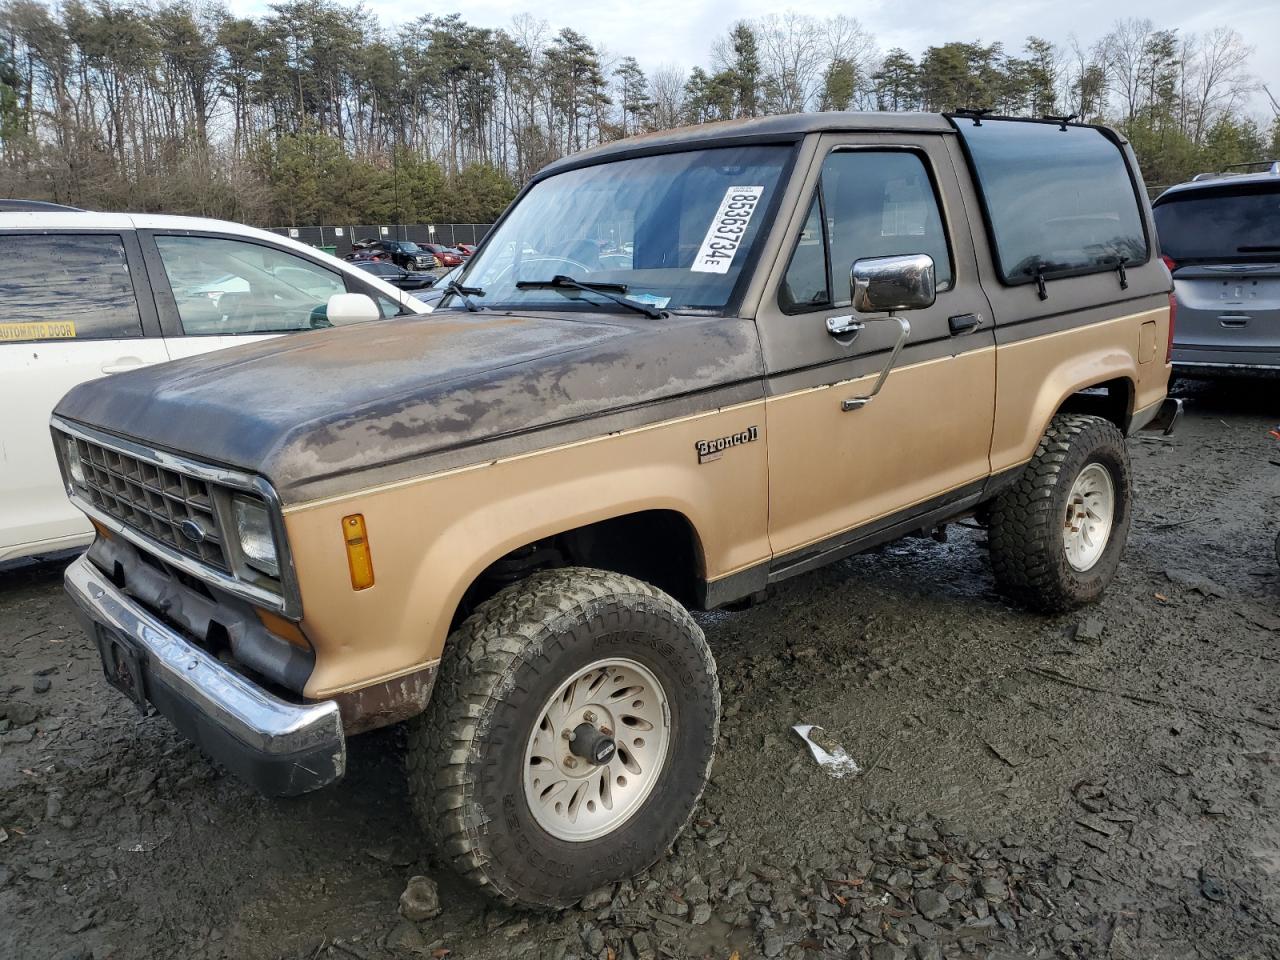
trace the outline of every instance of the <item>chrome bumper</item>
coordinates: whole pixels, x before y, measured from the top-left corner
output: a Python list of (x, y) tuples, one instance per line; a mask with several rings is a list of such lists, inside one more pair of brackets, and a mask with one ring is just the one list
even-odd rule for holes
[(117, 588), (84, 555), (67, 567), (64, 584), (91, 637), (98, 641), (103, 635), (126, 642), (138, 657), (145, 699), (181, 731), (211, 756), (267, 795), (295, 795), (319, 788), (343, 776), (347, 751), (338, 705), (332, 701), (309, 704), (292, 704), (275, 696), (231, 670), (186, 639)]

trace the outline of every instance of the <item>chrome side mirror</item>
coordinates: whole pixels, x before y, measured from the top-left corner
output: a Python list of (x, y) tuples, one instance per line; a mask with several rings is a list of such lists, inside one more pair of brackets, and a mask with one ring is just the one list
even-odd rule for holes
[(936, 299), (936, 278), (933, 258), (925, 253), (860, 259), (853, 263), (850, 275), (853, 308), (860, 313), (874, 313), (921, 309), (931, 307)]

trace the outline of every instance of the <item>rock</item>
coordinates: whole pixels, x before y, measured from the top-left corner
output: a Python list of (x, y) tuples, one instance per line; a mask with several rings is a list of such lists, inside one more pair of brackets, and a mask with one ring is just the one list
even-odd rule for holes
[(1220, 598), (1228, 597), (1227, 591), (1220, 585), (1199, 573), (1179, 568), (1168, 568), (1164, 572), (1167, 579), (1171, 582), (1198, 592), (1205, 596), (1214, 596)]
[(433, 919), (442, 912), (437, 884), (428, 877), (418, 875), (411, 878), (400, 898), (400, 912), (407, 919), (416, 923), (424, 922)]
[(1064, 889), (1069, 888), (1073, 880), (1073, 876), (1071, 872), (1065, 868), (1061, 867), (1057, 867), (1053, 872), (1054, 878), (1058, 885)]
[(37, 694), (43, 694), (48, 692), (51, 687), (51, 682), (49, 678), (44, 676), (38, 676), (33, 680), (32, 687), (33, 692)]
[(669, 896), (662, 901), (660, 906), (661, 912), (669, 916), (679, 917), (683, 917), (689, 912), (689, 908), (688, 904), (673, 897)]
[(1213, 902), (1221, 902), (1227, 899), (1227, 891), (1216, 878), (1201, 868), (1199, 872), (1201, 894), (1207, 899)]
[(981, 888), (983, 896), (989, 901), (998, 902), (1005, 900), (1007, 896), (1007, 892), (1004, 883), (998, 879), (994, 878), (984, 878), (981, 882)]
[(593, 925), (589, 925), (582, 933), (582, 939), (590, 955), (594, 957), (599, 955), (605, 948), (606, 944), (603, 932), (598, 928)]
[(1104, 632), (1104, 626), (1101, 620), (1095, 617), (1089, 617), (1076, 625), (1074, 633), (1074, 639), (1079, 642), (1090, 643), (1100, 643)]
[(915, 952), (917, 960), (943, 960), (943, 956), (940, 945), (935, 942), (928, 942), (926, 943), (920, 943), (915, 946)]
[(388, 949), (416, 954), (425, 954), (428, 949), (428, 943), (415, 925), (407, 920), (401, 920), (386, 937), (385, 944)]
[(0, 716), (5, 717), (17, 728), (34, 722), (39, 717), (40, 711), (35, 705), (19, 701), (10, 701), (5, 703), (0, 703)]
[(870, 952), (871, 960), (902, 960), (902, 953), (898, 948), (891, 944), (882, 942), (875, 945)]
[(780, 956), (785, 946), (785, 942), (781, 934), (774, 932), (768, 932), (762, 939), (762, 950), (765, 957), (772, 958)]
[(700, 925), (707, 923), (711, 917), (712, 913), (710, 905), (704, 902), (694, 904), (690, 918), (691, 924)]
[(634, 933), (630, 939), (631, 948), (637, 960), (654, 960), (656, 952), (647, 933), (642, 930)]
[(922, 890), (916, 894), (914, 900), (916, 908), (927, 920), (935, 920), (948, 913), (950, 906), (948, 898), (934, 890)]
[(591, 892), (582, 898), (579, 904), (580, 909), (587, 912), (594, 912), (601, 909), (612, 900), (611, 889), (606, 887)]

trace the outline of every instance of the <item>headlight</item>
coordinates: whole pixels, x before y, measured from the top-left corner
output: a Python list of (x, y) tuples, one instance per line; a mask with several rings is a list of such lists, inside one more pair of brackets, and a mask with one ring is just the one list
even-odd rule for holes
[(65, 458), (69, 477), (75, 483), (81, 485), (85, 484), (85, 476), (76, 439), (72, 437), (67, 436), (63, 438), (65, 446)]
[(273, 577), (280, 577), (279, 564), (269, 514), (265, 504), (258, 500), (236, 495), (232, 502), (234, 520), (241, 551), (248, 565)]

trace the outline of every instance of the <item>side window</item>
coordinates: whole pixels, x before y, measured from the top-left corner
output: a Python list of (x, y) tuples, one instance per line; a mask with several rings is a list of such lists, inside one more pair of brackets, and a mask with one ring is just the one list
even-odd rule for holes
[(290, 332), (329, 325), (324, 313), (330, 296), (347, 291), (342, 276), (278, 248), (245, 241), (211, 237), (187, 236), (156, 236), (155, 241), (173, 292), (184, 334), (195, 336)]
[(827, 305), (831, 300), (828, 284), (828, 261), (825, 234), (823, 229), (820, 197), (815, 195), (780, 290), (780, 304), (785, 312), (799, 312), (812, 307)]
[(853, 263), (860, 259), (907, 254), (929, 254), (934, 260), (938, 290), (947, 290), (954, 276), (948, 242), (932, 181), (921, 157), (909, 151), (832, 151), (823, 164), (819, 197), (815, 197), (780, 292), (780, 306), (787, 312), (850, 304), (849, 276)]
[(1054, 276), (1112, 270), (1118, 262), (1139, 263), (1148, 261), (1148, 247), (1134, 184), (1121, 148), (1093, 127), (984, 119), (979, 127), (962, 118), (955, 121), (977, 178), (996, 252), (997, 267), (1006, 284), (1025, 283)]
[(402, 313), (402, 307), (400, 303), (381, 293), (375, 293), (371, 292), (371, 294), (378, 305), (382, 318), (389, 318), (397, 316)]
[(0, 272), (0, 303), (5, 304), (0, 320), (0, 343), (69, 339), (86, 340), (142, 337), (141, 321), (123, 242), (118, 235), (53, 235), (0, 235), (0, 262), (10, 267)]

